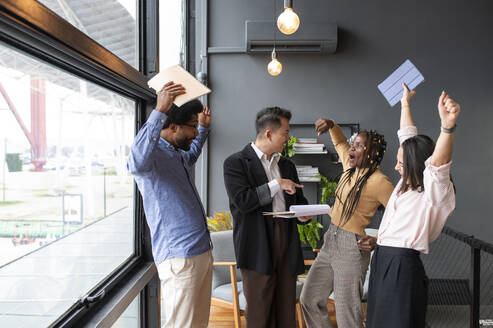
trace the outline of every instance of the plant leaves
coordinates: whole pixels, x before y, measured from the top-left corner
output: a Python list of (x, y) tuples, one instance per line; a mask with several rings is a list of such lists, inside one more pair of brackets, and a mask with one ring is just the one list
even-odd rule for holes
[(284, 146), (284, 147), (280, 155), (284, 157), (292, 157), (295, 155), (294, 144), (295, 143), (296, 143), (298, 139), (295, 137), (291, 136)]

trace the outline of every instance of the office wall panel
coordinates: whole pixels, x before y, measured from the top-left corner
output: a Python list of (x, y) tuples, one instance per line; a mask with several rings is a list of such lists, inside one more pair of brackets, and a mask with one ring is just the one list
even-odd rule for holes
[[(451, 227), (493, 243), (493, 221), (490, 216), (493, 209), (493, 175), (489, 169), (493, 159), (493, 148), (490, 143), (493, 137), (491, 126), (493, 115), (490, 93), (493, 70), (493, 44), (490, 36), (493, 26), (490, 14), (493, 10), (493, 2), (485, 0), (470, 2), (455, 0), (397, 2), (390, 0), (368, 2), (351, 0), (339, 1), (295, 1), (294, 8), (299, 15), (301, 23), (326, 21), (336, 23), (339, 28), (339, 45), (335, 55), (299, 54), (280, 54), (279, 58), (283, 65), (283, 72), (277, 77), (269, 76), (266, 69), (270, 54), (209, 54), (209, 82), (213, 92), (210, 96), (210, 106), (214, 112), (214, 129), (210, 137), (209, 152), (209, 212), (228, 209), (227, 198), (224, 186), (222, 165), (225, 158), (254, 139), (254, 118), (257, 111), (266, 106), (277, 105), (293, 110), (293, 122), (300, 123), (312, 122), (321, 117), (330, 117), (339, 122), (358, 122), (363, 128), (380, 130), (387, 137), (389, 150), (381, 167), (396, 184), (398, 177), (394, 169), (397, 146), (396, 132), (399, 121), (399, 107), (390, 108), (377, 89), (377, 84), (408, 58), (418, 67), (425, 77), (425, 82), (418, 87), (416, 96), (412, 103), (414, 117), (420, 132), (437, 139), (440, 124), (436, 107), (438, 96), (444, 89), (461, 104), (463, 110), (458, 123), (452, 172), (457, 188), (457, 208), (448, 223)], [(261, 0), (238, 1), (222, 0), (210, 0), (208, 6), (208, 27), (209, 47), (241, 47), (244, 43), (244, 23), (247, 19), (269, 20), (273, 15), (273, 2)], [(277, 13), (281, 11), (282, 1), (277, 0)]]

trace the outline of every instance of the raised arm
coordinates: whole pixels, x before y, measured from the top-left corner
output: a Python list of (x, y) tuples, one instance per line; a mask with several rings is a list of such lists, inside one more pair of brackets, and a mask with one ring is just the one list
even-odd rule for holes
[(333, 120), (329, 119), (323, 119), (321, 118), (315, 122), (315, 127), (316, 131), (319, 136), (324, 133), (328, 131), (330, 132), (331, 139), (343, 165), (343, 169), (346, 170), (348, 167), (349, 152), (350, 146), (346, 138), (341, 129)]
[(135, 174), (151, 171), (152, 166), (151, 159), (151, 155), (160, 137), (160, 133), (166, 118), (166, 114), (171, 107), (174, 100), (178, 95), (185, 93), (185, 90), (182, 85), (174, 83), (171, 81), (164, 85), (162, 89), (159, 91), (155, 110), (153, 110), (147, 121), (142, 127), (135, 138), (132, 146), (127, 165), (130, 173)]
[(166, 115), (158, 111), (153, 110), (146, 122), (141, 128), (134, 139), (128, 159), (127, 166), (128, 169), (131, 174), (135, 175), (151, 171), (152, 169), (152, 163), (151, 156), (160, 137), (160, 133), (163, 125), (162, 121), (166, 121)]
[(412, 117), (410, 106), (410, 101), (416, 92), (408, 89), (407, 85), (403, 83), (402, 85), (403, 89), (403, 95), (401, 99), (401, 112), (400, 127), (398, 131), (399, 144), (401, 145), (406, 140), (417, 135), (417, 129), (414, 124)]
[(413, 91), (410, 91), (405, 83), (402, 83), (403, 89), (403, 95), (401, 99), (401, 110), (400, 129), (402, 129), (408, 126), (414, 126), (414, 124), (411, 113), (410, 105), (410, 101), (415, 94), (417, 92)]
[(185, 153), (186, 159), (190, 166), (194, 164), (197, 160), (200, 155), (209, 133), (209, 127), (211, 120), (211, 112), (209, 108), (203, 105), (203, 110), (198, 116), (199, 126), (198, 128), (199, 134), (193, 141), (189, 151)]
[(451, 161), (453, 150), (454, 136), (453, 132), (455, 131), (456, 121), (460, 112), (460, 105), (453, 100), (444, 90), (439, 98), (438, 105), (438, 110), (441, 122), (441, 132), (436, 144), (435, 149), (430, 160), (432, 165), (438, 167), (448, 163)]

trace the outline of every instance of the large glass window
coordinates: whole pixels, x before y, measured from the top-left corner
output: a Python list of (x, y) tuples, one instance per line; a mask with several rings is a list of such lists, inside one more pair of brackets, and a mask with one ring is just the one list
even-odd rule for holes
[(122, 314), (119, 318), (112, 326), (112, 328), (140, 328), (140, 318), (139, 314), (140, 312), (139, 308), (140, 302), (140, 294), (132, 302)]
[(0, 43), (0, 289), (0, 327), (42, 327), (51, 323), (125, 261), (134, 254), (134, 182), (126, 169), (126, 160), (135, 132), (135, 101), (69, 74)]
[(160, 71), (170, 66), (178, 64), (185, 68), (186, 62), (186, 2), (183, 0), (167, 0), (160, 2), (159, 13), (160, 29), (159, 34), (160, 56)]
[(137, 7), (137, 0), (37, 0), (41, 3), (106, 48), (138, 70), (138, 48)]

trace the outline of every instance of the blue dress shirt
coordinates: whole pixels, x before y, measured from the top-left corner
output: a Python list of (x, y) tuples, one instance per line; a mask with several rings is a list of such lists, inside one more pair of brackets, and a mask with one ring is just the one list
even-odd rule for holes
[(142, 127), (135, 138), (128, 160), (127, 166), (134, 178), (143, 197), (144, 208), (151, 235), (153, 256), (155, 263), (159, 264), (167, 259), (177, 257), (192, 257), (203, 253), (210, 249), (210, 237), (206, 220), (206, 215), (196, 188), (191, 176), (191, 169), (198, 158), (210, 129), (198, 126), (199, 135), (194, 139), (189, 151), (177, 149), (159, 135), (167, 116), (159, 111), (153, 110), (147, 121)]

